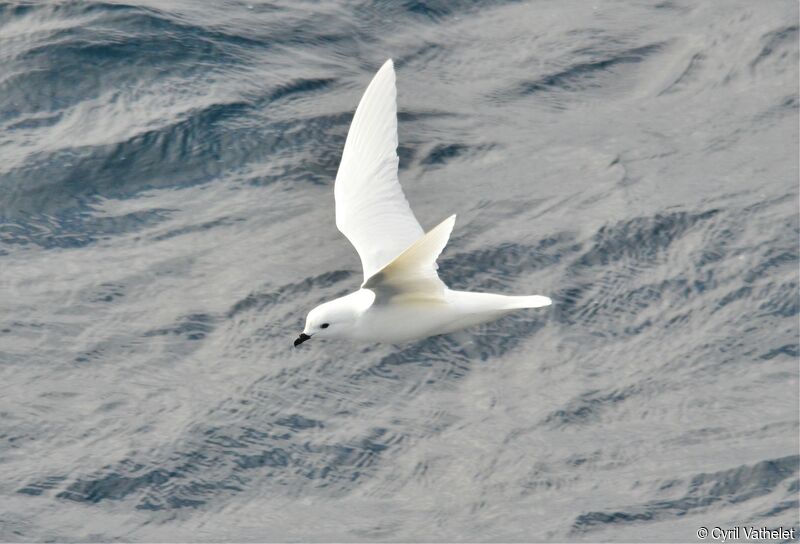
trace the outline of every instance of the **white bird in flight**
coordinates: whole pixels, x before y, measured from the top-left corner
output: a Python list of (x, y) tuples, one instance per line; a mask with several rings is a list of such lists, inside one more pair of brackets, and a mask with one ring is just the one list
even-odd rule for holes
[(364, 279), (360, 290), (317, 306), (308, 314), (304, 330), (294, 342), (294, 347), (312, 338), (339, 338), (357, 341), (398, 343), (452, 332), (499, 318), (514, 310), (547, 306), (553, 301), (545, 296), (513, 296), (450, 290), (438, 277), (436, 260), (448, 241), (455, 222), (454, 214), (425, 234), (410, 208), (398, 180), (396, 93), (393, 62), (389, 58), (376, 74), (367, 88), (357, 108), (348, 133), (335, 183), (336, 225), (356, 249), (362, 262)]

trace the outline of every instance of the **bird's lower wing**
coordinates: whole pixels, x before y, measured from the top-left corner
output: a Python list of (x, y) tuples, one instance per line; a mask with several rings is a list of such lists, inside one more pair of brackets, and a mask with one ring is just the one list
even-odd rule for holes
[(438, 276), (436, 260), (446, 245), (455, 223), (456, 216), (452, 215), (416, 241), (385, 266), (363, 283), (362, 288), (373, 290), (376, 295), (375, 304), (403, 301), (436, 302), (444, 302), (445, 285)]

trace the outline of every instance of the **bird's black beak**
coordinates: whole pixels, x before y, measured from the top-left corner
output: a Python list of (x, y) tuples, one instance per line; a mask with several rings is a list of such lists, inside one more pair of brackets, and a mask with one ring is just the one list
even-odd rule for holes
[(311, 336), (304, 333), (301, 333), (298, 338), (294, 341), (294, 347), (296, 347), (303, 343), (311, 338)]

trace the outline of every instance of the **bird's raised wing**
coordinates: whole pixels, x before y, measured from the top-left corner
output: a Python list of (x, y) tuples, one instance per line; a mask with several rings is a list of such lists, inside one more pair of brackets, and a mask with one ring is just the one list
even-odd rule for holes
[(452, 215), (427, 233), (363, 283), (363, 288), (374, 290), (376, 295), (374, 304), (382, 304), (390, 301), (421, 302), (444, 302), (445, 285), (438, 276), (436, 260), (446, 245), (455, 223), (456, 216)]
[(409, 206), (398, 180), (396, 95), (394, 67), (391, 59), (386, 61), (370, 83), (357, 108), (348, 133), (335, 183), (336, 225), (356, 249), (361, 259), (365, 282), (373, 275), (422, 236), (424, 232)]

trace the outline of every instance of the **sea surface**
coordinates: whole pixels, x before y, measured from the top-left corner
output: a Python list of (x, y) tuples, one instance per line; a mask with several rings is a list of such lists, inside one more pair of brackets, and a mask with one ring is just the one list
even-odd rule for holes
[[(698, 542), (697, 529), (799, 526), (799, 435), (798, 3), (794, 1), (335, 1), (132, 0), (0, 2), (0, 541), (591, 541)], [(317, 304), (356, 289), (362, 280), (358, 257), (334, 225), (333, 183), (351, 116), (373, 73), (391, 56), (398, 72), (400, 182), (426, 230), (454, 212), (459, 220), (440, 262), (440, 273), (452, 288), (552, 296), (553, 307), (522, 312), (464, 332), (397, 346), (314, 341), (292, 348), (307, 312)]]

